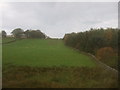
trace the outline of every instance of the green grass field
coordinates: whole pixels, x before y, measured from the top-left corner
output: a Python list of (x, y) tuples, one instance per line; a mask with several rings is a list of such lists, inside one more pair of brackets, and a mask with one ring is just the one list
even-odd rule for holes
[(19, 40), (15, 42), (4, 45), (3, 46), (3, 64), (10, 63), (15, 64), (13, 65), (28, 66), (35, 66), (40, 67), (57, 66), (86, 66), (88, 67), (95, 66), (95, 64), (91, 58), (85, 55), (81, 54), (74, 50), (70, 48), (65, 46), (62, 41), (63, 40), (48, 40), (32, 39), (26, 39), (24, 40)]
[[(14, 42), (3, 44), (2, 49), (2, 87), (5, 88), (116, 88), (118, 79), (116, 74), (110, 71), (98, 66), (91, 57), (85, 55), (78, 52), (71, 48), (65, 46), (62, 40), (51, 40), (29, 39), (26, 39), (22, 40), (18, 40)], [(7, 39), (3, 41), (6, 42)]]

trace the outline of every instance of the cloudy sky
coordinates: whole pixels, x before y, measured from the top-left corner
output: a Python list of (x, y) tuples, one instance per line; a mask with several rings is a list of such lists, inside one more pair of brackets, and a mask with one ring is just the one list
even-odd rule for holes
[(2, 26), (1, 26), (3, 31), (4, 29), (9, 35), (11, 31), (16, 28), (22, 28), (23, 30), (32, 29), (38, 29), (40, 30), (49, 36), (52, 37), (62, 38), (63, 37), (65, 33), (78, 32), (89, 30), (91, 28), (101, 28), (99, 27), (105, 28), (110, 27), (117, 28), (118, 26), (118, 3), (116, 2), (12, 2), (10, 3), (2, 4), (0, 7), (1, 9), (2, 7)]

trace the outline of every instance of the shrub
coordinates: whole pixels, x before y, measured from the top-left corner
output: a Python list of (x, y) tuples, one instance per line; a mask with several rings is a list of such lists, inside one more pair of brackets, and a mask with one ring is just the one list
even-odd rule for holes
[(114, 56), (115, 56), (115, 54), (113, 48), (109, 47), (103, 47), (105, 48), (101, 48), (97, 50), (96, 56), (98, 59), (103, 60), (109, 59)]

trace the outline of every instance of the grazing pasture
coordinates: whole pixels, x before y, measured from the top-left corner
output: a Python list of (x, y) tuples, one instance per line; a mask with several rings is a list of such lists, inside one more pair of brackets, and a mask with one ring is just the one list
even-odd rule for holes
[(40, 67), (57, 66), (85, 66), (90, 67), (95, 66), (95, 64), (91, 58), (86, 56), (86, 55), (81, 54), (74, 50), (68, 47), (64, 46), (62, 40), (50, 40), (30, 39), (26, 39), (24, 40), (19, 40), (15, 42), (4, 45), (3, 46), (3, 64), (10, 63), (15, 64), (13, 65), (26, 66), (31, 66)]
[(98, 66), (97, 63), (94, 62), (93, 58), (90, 57), (80, 53), (69, 47), (65, 46), (62, 40), (54, 40), (50, 39), (46, 40), (42, 39), (22, 39), (24, 40), (19, 40), (7, 44), (3, 44), (3, 55), (2, 53), (3, 59), (2, 61), (3, 65), (3, 78), (2, 82), (3, 88), (116, 88), (117, 86), (117, 75), (114, 73), (110, 71)]

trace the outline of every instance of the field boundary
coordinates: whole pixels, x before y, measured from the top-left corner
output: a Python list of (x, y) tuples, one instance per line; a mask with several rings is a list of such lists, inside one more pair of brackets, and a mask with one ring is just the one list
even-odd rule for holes
[(0, 43), (1, 44), (6, 44), (11, 43), (17, 41), (15, 40), (11, 40), (13, 41), (3, 42), (5, 43)]
[(16, 42), (18, 40), (23, 40), (21, 39), (15, 39), (7, 42), (1, 43), (0, 44), (8, 44), (14, 42)]
[(115, 69), (103, 63), (99, 60), (93, 55), (92, 54), (81, 51), (77, 50), (79, 49), (73, 49), (75, 50), (82, 54), (86, 55), (92, 58), (95, 62), (96, 63), (101, 67), (102, 67), (107, 70), (110, 71), (114, 72), (114, 73), (118, 74), (118, 70)]
[(99, 60), (93, 55), (89, 53), (87, 54), (90, 55), (99, 65), (103, 67), (107, 70), (112, 71), (116, 73), (118, 73), (118, 70), (115, 69), (103, 63)]

